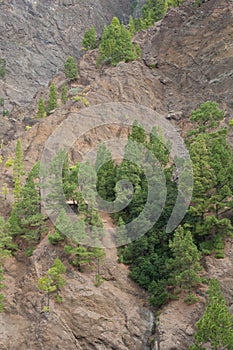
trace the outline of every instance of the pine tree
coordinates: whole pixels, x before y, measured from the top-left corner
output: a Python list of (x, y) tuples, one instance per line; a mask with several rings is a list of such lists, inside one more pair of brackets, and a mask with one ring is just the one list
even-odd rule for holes
[(124, 246), (130, 243), (130, 240), (128, 236), (127, 235), (127, 230), (125, 226), (124, 219), (123, 221), (122, 217), (119, 217), (117, 227), (118, 225), (116, 232), (116, 243), (118, 247), (123, 246)]
[(96, 197), (97, 193), (96, 188), (97, 177), (94, 166), (91, 165), (90, 162), (84, 162), (86, 163), (81, 163), (79, 169), (78, 183), (80, 191), (85, 194), (85, 199), (87, 200), (88, 204), (88, 208), (97, 206), (96, 205)]
[(66, 78), (72, 81), (77, 79), (77, 63), (73, 56), (69, 56), (66, 61), (64, 65), (64, 71)]
[(97, 190), (100, 196), (105, 200), (109, 201), (113, 201), (115, 198), (115, 184), (116, 186), (115, 177), (115, 168), (111, 153), (106, 147), (105, 143), (100, 143), (100, 144), (98, 148), (96, 161), (95, 166), (97, 174), (97, 185), (96, 183)]
[(205, 215), (208, 210), (209, 200), (207, 193), (209, 193), (214, 186), (215, 180), (215, 175), (214, 171), (211, 166), (210, 161), (210, 153), (206, 144), (206, 139), (204, 134), (200, 134), (191, 145), (189, 149), (193, 167), (194, 182), (193, 195), (191, 205), (188, 212), (192, 215), (195, 227), (194, 228), (197, 235), (202, 235), (203, 230), (202, 227), (205, 219)]
[(116, 17), (114, 17), (110, 25), (104, 27), (104, 31), (99, 45), (99, 55), (97, 60), (97, 64), (102, 62), (116, 66), (118, 62), (123, 61), (127, 62), (138, 58), (138, 53), (135, 47), (132, 42), (132, 34), (127, 30), (123, 24), (121, 26), (119, 19)]
[(213, 350), (219, 350), (221, 349), (232, 350), (233, 340), (233, 318), (229, 311), (225, 301), (222, 295), (220, 284), (217, 280), (212, 279), (210, 282), (209, 292), (208, 290), (209, 299), (207, 303), (206, 309), (203, 316), (196, 324), (195, 344), (190, 346), (189, 350), (199, 350), (204, 349), (203, 346), (209, 344)]
[(38, 178), (38, 170), (37, 175), (34, 173), (35, 167), (33, 167), (26, 180), (26, 182), (20, 193), (20, 197), (14, 206), (12, 210), (7, 224), (9, 232), (12, 236), (24, 235), (22, 236), (29, 241), (33, 242), (37, 242), (39, 239), (44, 226), (43, 220), (43, 216), (41, 213), (39, 188), (34, 180)]
[(135, 31), (135, 26), (134, 21), (132, 16), (130, 16), (129, 25), (129, 31), (131, 35), (131, 37), (133, 37), (135, 33), (136, 29)]
[(61, 209), (61, 210), (56, 220), (56, 223), (55, 232), (53, 235), (51, 234), (48, 235), (49, 242), (52, 244), (55, 244), (59, 242), (59, 241), (63, 241), (66, 237), (71, 239), (74, 233), (74, 228), (65, 210), (66, 209)]
[(49, 193), (47, 196), (45, 201), (46, 209), (52, 210), (54, 214), (55, 213), (59, 214), (60, 210), (66, 206), (66, 197), (64, 191), (63, 185), (63, 181), (61, 171), (64, 162), (67, 156), (67, 152), (64, 150), (59, 150), (56, 156), (54, 156), (50, 164), (48, 169), (45, 169), (47, 181), (40, 185), (45, 188), (49, 188)]
[(2, 267), (1, 262), (2, 258), (10, 255), (12, 251), (17, 249), (16, 245), (12, 243), (12, 238), (9, 236), (4, 218), (0, 216), (0, 312), (2, 312), (4, 308), (3, 302), (4, 300), (4, 296), (1, 292), (1, 290), (5, 287), (3, 282), (4, 280), (4, 276)]
[(5, 201), (7, 198), (7, 196), (9, 192), (9, 189), (6, 183), (4, 183), (2, 187), (2, 191)]
[(37, 116), (40, 120), (41, 119), (45, 117), (46, 117), (46, 113), (44, 101), (42, 97), (39, 99), (38, 108)]
[(54, 83), (53, 81), (50, 87), (50, 92), (47, 108), (47, 113), (49, 114), (55, 109), (58, 107), (58, 96), (56, 87)]
[(59, 258), (56, 258), (54, 263), (52, 267), (48, 270), (46, 274), (38, 280), (38, 288), (43, 291), (47, 293), (47, 306), (45, 307), (45, 311), (49, 311), (50, 305), (50, 294), (56, 292), (56, 294), (55, 298), (57, 302), (61, 302), (62, 298), (60, 297), (59, 293), (61, 289), (65, 284), (66, 282), (62, 275), (65, 274), (66, 270), (65, 266), (64, 266)]
[(168, 263), (172, 271), (172, 278), (175, 284), (182, 288), (187, 289), (191, 293), (192, 288), (201, 281), (198, 274), (201, 270), (200, 261), (201, 256), (196, 246), (193, 241), (192, 235), (190, 231), (186, 231), (183, 227), (179, 226), (175, 231), (173, 240), (169, 242), (169, 246), (173, 255), (173, 256)]
[(21, 176), (25, 174), (24, 170), (23, 159), (23, 153), (20, 140), (17, 140), (15, 153), (15, 157), (13, 165), (13, 173), (14, 191), (14, 195), (15, 203), (17, 203), (18, 202), (20, 198), (21, 186)]
[(197, 123), (199, 127), (199, 132), (204, 132), (208, 128), (216, 127), (218, 126), (220, 121), (223, 120), (225, 114), (223, 110), (220, 110), (218, 105), (216, 102), (208, 101), (200, 105), (199, 109), (192, 111), (190, 120)]
[(155, 22), (161, 20), (164, 16), (166, 12), (167, 8), (167, 4), (165, 0), (148, 0), (144, 6), (143, 5), (142, 14), (142, 18), (144, 22), (145, 22), (147, 27), (153, 25), (154, 23)]
[(67, 88), (65, 84), (63, 84), (62, 87), (62, 95), (61, 96), (62, 104), (66, 104), (67, 100), (68, 100), (67, 95)]
[(96, 48), (96, 34), (94, 26), (90, 27), (92, 28), (86, 30), (84, 34), (83, 43), (82, 41), (83, 50), (92, 50)]
[(83, 266), (89, 264), (92, 258), (92, 253), (88, 251), (86, 247), (84, 246), (78, 246), (66, 245), (64, 248), (65, 252), (71, 256), (71, 264), (77, 267), (79, 271), (82, 271)]
[(17, 245), (13, 243), (12, 242), (12, 238), (9, 234), (8, 230), (7, 229), (7, 225), (3, 217), (0, 217), (0, 258), (6, 256), (10, 255), (12, 251), (17, 249)]

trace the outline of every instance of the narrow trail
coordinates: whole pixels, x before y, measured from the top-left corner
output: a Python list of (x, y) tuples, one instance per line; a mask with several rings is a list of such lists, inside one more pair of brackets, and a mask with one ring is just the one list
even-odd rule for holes
[(104, 270), (106, 269), (110, 275), (117, 279), (120, 284), (124, 285), (129, 287), (129, 289), (133, 288), (139, 292), (140, 288), (138, 285), (129, 278), (129, 271), (130, 273), (129, 266), (122, 263), (119, 263), (118, 258), (117, 246), (115, 244), (114, 238), (112, 237), (112, 233), (111, 229), (116, 227), (112, 219), (108, 213), (104, 212), (100, 213), (106, 232), (105, 236), (103, 240), (103, 243), (105, 247), (105, 261), (103, 269)]
[[(103, 222), (106, 233), (104, 239), (103, 238), (103, 243), (106, 248), (105, 249), (106, 255), (106, 259), (110, 259), (115, 262), (117, 262), (118, 261), (117, 248), (116, 248), (114, 240), (111, 234), (111, 229), (115, 228), (116, 226), (113, 222), (113, 221), (109, 214), (104, 212), (103, 212), (100, 214)], [(112, 247), (110, 248), (107, 247)]]

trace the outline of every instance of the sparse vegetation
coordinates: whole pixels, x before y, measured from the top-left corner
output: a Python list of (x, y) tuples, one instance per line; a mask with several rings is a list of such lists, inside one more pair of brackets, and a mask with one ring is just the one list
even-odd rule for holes
[(43, 310), (43, 311), (48, 312), (50, 311), (50, 300), (51, 294), (57, 293), (55, 295), (55, 299), (58, 303), (62, 302), (62, 297), (60, 296), (60, 292), (63, 286), (65, 285), (66, 281), (63, 277), (66, 271), (65, 267), (59, 258), (56, 258), (54, 263), (51, 268), (47, 271), (45, 275), (38, 280), (38, 288), (43, 291), (47, 294), (47, 304)]
[(90, 27), (92, 28), (86, 30), (84, 34), (83, 42), (82, 43), (83, 49), (84, 51), (89, 50), (95, 49), (97, 46), (97, 41), (96, 34), (94, 26)]
[(0, 58), (0, 78), (3, 79), (5, 78), (6, 74), (6, 60), (2, 58)]
[(47, 108), (47, 113), (49, 114), (55, 109), (58, 107), (58, 96), (57, 89), (53, 81), (50, 87), (50, 91), (48, 103)]
[(77, 63), (73, 56), (69, 56), (66, 61), (64, 65), (64, 71), (66, 78), (72, 81), (77, 79), (77, 73), (78, 75), (77, 68)]
[(39, 100), (38, 107), (37, 118), (41, 119), (45, 117), (46, 117), (46, 111), (44, 101), (42, 97)]

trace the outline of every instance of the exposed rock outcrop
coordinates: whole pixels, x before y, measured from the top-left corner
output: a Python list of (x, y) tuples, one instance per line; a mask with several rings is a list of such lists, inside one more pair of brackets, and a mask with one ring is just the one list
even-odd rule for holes
[(62, 71), (64, 63), (68, 55), (72, 55), (78, 58), (82, 54), (81, 46), (84, 31), (92, 25), (94, 25), (98, 33), (102, 33), (104, 24), (109, 23), (114, 15), (122, 19), (129, 16), (131, 1), (115, 0), (88, 0), (84, 1), (74, 0), (42, 0), (38, 1), (30, 0), (10, 1), (0, 1), (0, 58), (5, 59), (6, 63), (6, 76), (5, 81), (0, 80), (0, 97), (6, 98), (6, 108), (12, 109), (15, 104), (24, 105), (30, 102), (40, 86), (46, 86), (51, 79), (57, 74)]
[(28, 349), (37, 350), (73, 349), (88, 350), (95, 349), (101, 350), (105, 349), (130, 350), (149, 350), (149, 339), (153, 325), (153, 315), (146, 303), (146, 294), (134, 283), (128, 278), (128, 269), (123, 265), (118, 264), (116, 250), (107, 249), (105, 262), (100, 267), (101, 274), (105, 280), (99, 287), (95, 287), (95, 270), (81, 274), (67, 263), (66, 285), (63, 291), (64, 300), (62, 304), (58, 304), (51, 300), (50, 313), (44, 313), (43, 308), (46, 304), (47, 297), (43, 292), (39, 292), (37, 285), (38, 278), (42, 276), (53, 263), (56, 256), (60, 254), (62, 261), (67, 260), (62, 249), (51, 247), (46, 236), (38, 246), (29, 260), (16, 261), (12, 258), (4, 262), (4, 270), (6, 278), (5, 282), (7, 286), (6, 293), (6, 311), (0, 315), (0, 348), (4, 350), (10, 348), (15, 350)]

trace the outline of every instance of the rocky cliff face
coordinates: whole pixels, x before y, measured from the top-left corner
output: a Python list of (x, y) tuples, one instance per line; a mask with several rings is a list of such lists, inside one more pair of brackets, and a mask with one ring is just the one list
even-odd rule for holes
[(202, 4), (201, 8), (196, 8), (190, 5), (171, 10), (167, 14), (164, 19), (153, 28), (145, 32), (140, 33), (137, 38), (142, 42), (143, 52), (143, 58), (146, 65), (156, 71), (161, 71), (165, 77), (165, 105), (168, 110), (185, 110), (189, 111), (208, 99), (219, 102), (225, 109), (232, 112), (233, 106), (232, 102), (233, 62), (233, 48), (232, 44), (233, 30), (232, 26), (233, 6), (232, 1), (222, 0), (211, 0)]
[[(103, 67), (96, 69), (95, 63), (97, 52), (93, 51), (84, 55), (79, 62), (79, 77), (75, 85), (86, 92), (85, 98), (91, 106), (107, 102), (129, 102), (143, 105), (155, 110), (168, 119), (177, 128), (186, 129), (187, 117), (192, 109), (208, 99), (215, 100), (227, 111), (226, 124), (233, 113), (232, 96), (233, 76), (232, 72), (233, 2), (226, 0), (210, 0), (197, 9), (187, 6), (170, 10), (166, 17), (152, 28), (136, 35), (134, 40), (141, 44), (143, 51), (142, 60), (130, 63), (119, 63), (117, 67)], [(67, 282), (65, 289), (66, 299), (62, 305), (53, 304), (49, 315), (40, 312), (44, 301), (36, 286), (37, 279), (52, 263), (57, 254), (63, 257), (61, 252), (52, 248), (45, 237), (29, 260), (6, 260), (4, 264), (6, 279), (6, 312), (0, 316), (1, 349), (123, 349), (147, 349), (149, 343), (147, 341), (152, 328), (153, 316), (145, 303), (145, 293), (128, 279), (127, 270), (124, 266), (117, 264), (115, 252), (108, 252), (105, 266), (102, 266), (102, 273), (106, 280), (98, 289), (93, 285), (94, 273), (80, 274), (68, 265)], [(11, 21), (11, 15), (18, 24), (11, 28), (12, 34), (12, 42), (20, 22), (16, 15), (32, 17), (31, 11), (40, 10), (42, 15), (34, 20), (43, 23), (38, 35), (40, 53), (36, 53), (35, 65), (26, 65), (30, 79), (26, 81), (25, 71), (14, 65), (12, 77), (10, 81), (10, 66), (7, 79), (2, 88), (8, 96), (16, 96), (12, 99), (23, 102), (30, 99), (37, 87), (47, 83), (49, 79), (62, 65), (67, 54), (72, 53), (78, 56), (74, 38), (74, 23), (65, 30), (60, 30), (54, 23), (49, 16), (62, 13), (58, 10), (63, 8), (63, 16), (71, 16), (80, 9), (75, 0), (71, 1), (55, 1), (47, 11), (42, 2), (16, 2), (18, 7), (27, 4), (27, 13), (14, 12), (13, 2), (0, 6), (4, 10), (0, 15), (8, 14), (4, 21)], [(200, 290), (200, 304), (193, 306), (185, 306), (179, 301), (174, 301), (162, 310), (157, 328), (155, 342), (150, 346), (155, 350), (186, 350), (191, 342), (193, 335), (195, 322), (201, 314), (205, 303), (205, 290)], [(79, 111), (85, 108), (84, 103), (70, 100), (65, 107), (61, 106), (50, 116), (34, 125), (29, 131), (23, 133), (24, 126), (17, 129), (7, 118), (0, 120), (2, 136), (6, 138), (15, 131), (21, 136), (25, 157), (25, 165), (28, 170), (40, 157), (47, 139), (58, 125), (72, 114), (78, 121)], [(224, 287), (225, 295), (230, 306), (232, 295), (232, 241), (226, 245), (226, 258), (218, 261), (211, 257), (207, 259), (207, 270), (210, 276), (217, 276)], [(127, 134), (127, 130), (110, 126), (91, 133), (80, 140), (77, 151), (73, 156), (76, 160), (99, 140)], [(15, 45), (21, 54), (19, 59), (20, 65), (25, 68), (25, 56), (35, 49), (30, 43), (36, 38), (36, 26), (22, 45), (4, 43), (5, 50)], [(32, 102), (31, 109), (25, 112), (26, 117), (34, 114), (40, 95), (48, 96), (48, 89), (44, 87)], [(14, 155), (15, 141), (2, 150), (4, 160), (10, 155)], [(11, 185), (11, 169), (2, 169), (1, 182), (6, 181)], [(9, 201), (3, 201), (0, 211), (6, 214), (9, 209)], [(58, 74), (54, 80), (59, 89), (63, 81), (63, 77)], [(46, 24), (54, 34), (46, 37)], [(43, 51), (45, 38), (47, 41), (48, 53)], [(91, 9), (91, 3), (85, 3), (86, 10)], [(14, 95), (10, 93), (17, 87), (19, 91)], [(106, 13), (96, 14), (103, 19)], [(54, 45), (56, 39), (60, 46)], [(12, 62), (18, 57), (13, 55)], [(35, 122), (28, 118), (28, 123)], [(82, 40), (76, 37), (77, 42)]]
[(0, 349), (5, 350), (10, 349), (19, 350), (26, 349), (37, 350), (74, 349), (87, 350), (91, 349), (108, 350), (112, 349), (123, 350), (148, 350), (150, 334), (153, 326), (153, 315), (146, 304), (146, 294), (128, 278), (128, 269), (124, 266), (117, 263), (116, 251), (111, 249), (107, 250), (105, 264), (100, 266), (100, 271), (105, 280), (99, 287), (95, 287), (95, 269), (81, 274), (67, 263), (66, 285), (63, 291), (64, 299), (63, 304), (58, 304), (51, 300), (49, 314), (42, 311), (47, 299), (44, 293), (39, 292), (37, 286), (38, 278), (42, 276), (53, 263), (58, 254), (64, 262), (66, 259), (63, 252), (57, 248), (53, 249), (45, 236), (29, 260), (22, 259), (24, 258), (5, 260), (4, 267), (6, 278), (5, 282), (7, 286), (6, 297), (6, 311), (0, 315)]
[(89, 0), (85, 1), (75, 0), (42, 0), (38, 1), (30, 0), (10, 0), (8, 1), (0, 1), (0, 58), (6, 60), (6, 76), (5, 81), (0, 80), (0, 96), (6, 98), (6, 108), (12, 109), (15, 104), (22, 105), (29, 103), (39, 87), (46, 86), (51, 79), (57, 74), (62, 71), (64, 63), (68, 55), (76, 57), (80, 57), (82, 51), (81, 46), (84, 30), (94, 25), (99, 35), (102, 31), (103, 25), (110, 22), (113, 16), (117, 16), (122, 19), (129, 16), (131, 1), (115, 0)]

